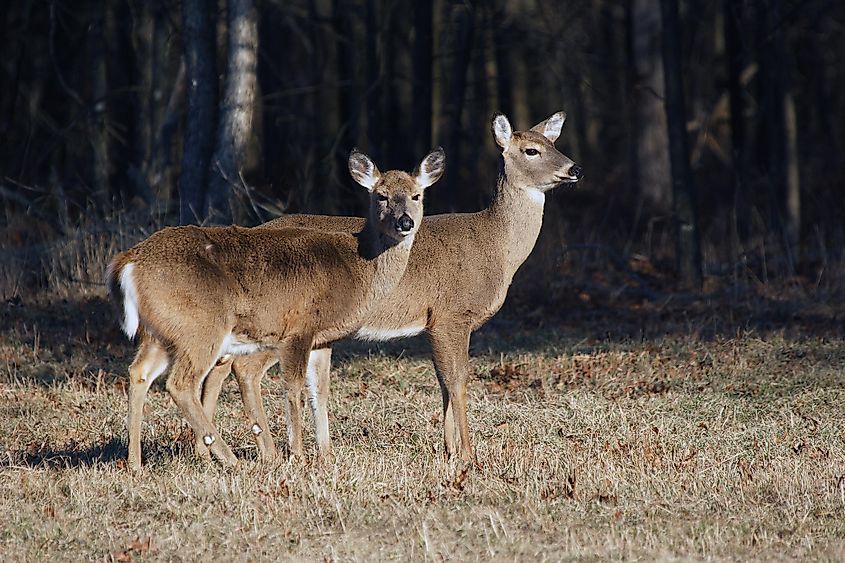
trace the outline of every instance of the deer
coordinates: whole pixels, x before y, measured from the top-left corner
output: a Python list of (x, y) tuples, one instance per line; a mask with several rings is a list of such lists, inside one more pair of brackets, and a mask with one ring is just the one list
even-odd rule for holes
[[(462, 463), (475, 462), (467, 415), (467, 384), (470, 378), (469, 347), (471, 335), (501, 308), (516, 271), (532, 252), (541, 228), (546, 194), (561, 184), (575, 184), (582, 176), (582, 168), (554, 147), (567, 115), (562, 110), (526, 131), (514, 131), (506, 115), (496, 114), (492, 121), (492, 134), (501, 152), (497, 185), (491, 205), (480, 212), (425, 216), (418, 231), (406, 271), (397, 288), (369, 312), (361, 327), (352, 336), (358, 340), (383, 341), (427, 333), (442, 398), (444, 448), (447, 459), (457, 455)], [(307, 367), (307, 382), (319, 456), (331, 457), (327, 407), (330, 382), (331, 342), (311, 350)], [(234, 371), (245, 401), (254, 396), (264, 374), (276, 361), (270, 353), (237, 357), (232, 363), (222, 365), (210, 374), (203, 391), (203, 405), (209, 417), (213, 417), (220, 390), (230, 371)], [(316, 215), (286, 215), (264, 224), (264, 228), (304, 227), (326, 231), (352, 232), (361, 227), (360, 218)], [(269, 460), (277, 454), (269, 429), (264, 425), (255, 437), (260, 453)], [(288, 417), (288, 444), (301, 443), (299, 424)], [(256, 411), (258, 405), (245, 403), (246, 410)]]
[[(225, 364), (244, 354), (271, 354), (283, 364), (290, 421), (301, 419), (301, 399), (310, 351), (357, 331), (372, 308), (388, 297), (403, 276), (423, 213), (423, 192), (440, 178), (445, 168), (445, 152), (439, 147), (427, 155), (413, 174), (395, 170), (381, 173), (371, 159), (360, 151), (352, 150), (347, 164), (354, 180), (369, 191), (369, 213), (354, 229), (340, 233), (288, 227), (262, 228), (182, 226), (162, 229), (113, 259), (107, 271), (107, 281), (127, 337), (139, 339), (138, 351), (129, 368), (128, 465), (133, 471), (141, 470), (141, 427), (145, 397), (152, 383), (170, 367), (165, 387), (203, 445), (224, 466), (234, 466), (238, 460), (207, 417), (200, 402), (203, 381), (218, 363)], [(259, 393), (253, 397), (248, 384), (244, 404), (257, 404), (248, 423), (257, 436), (267, 425)]]

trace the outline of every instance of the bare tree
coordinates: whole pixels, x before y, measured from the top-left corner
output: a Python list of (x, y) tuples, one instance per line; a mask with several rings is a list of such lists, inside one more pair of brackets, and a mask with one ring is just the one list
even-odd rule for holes
[[(468, 70), (470, 65), (475, 27), (475, 9), (470, 5), (460, 0), (451, 0), (452, 49), (454, 53), (449, 81), (448, 96), (445, 106), (448, 114), (448, 133), (445, 146), (453, 162), (461, 162), (461, 152), (462, 130), (461, 123), (463, 112)], [(450, 211), (458, 210), (462, 205), (463, 195), (458, 188), (460, 184), (460, 175), (454, 172), (446, 178), (450, 188), (447, 193)]]
[(646, 200), (659, 209), (668, 210), (671, 206), (671, 198), (669, 164), (669, 151), (666, 120), (663, 106), (664, 88), (664, 71), (660, 53), (660, 14), (658, 4), (652, 0), (632, 0), (633, 61), (635, 73), (636, 153), (639, 191)]
[(734, 175), (734, 222), (739, 245), (744, 247), (749, 238), (751, 225), (749, 189), (750, 174), (748, 152), (746, 148), (746, 128), (744, 95), (741, 77), (746, 58), (742, 43), (741, 30), (742, 24), (747, 21), (745, 11), (745, 2), (737, 2), (733, 0), (725, 0), (723, 5), (726, 46), (725, 47), (728, 66), (728, 86), (730, 102), (731, 142)]
[(109, 27), (113, 25), (113, 6), (107, 3), (97, 10), (92, 24), (88, 31), (88, 43), (91, 78), (91, 97), (88, 115), (93, 158), (91, 164), (93, 172), (93, 198), (101, 208), (105, 207), (110, 195), (110, 178), (113, 164), (111, 147), (108, 98), (109, 89), (106, 45)]
[(800, 233), (801, 205), (797, 147), (797, 127), (794, 104), (789, 85), (786, 44), (783, 31), (784, 15), (781, 0), (757, 0), (758, 19), (764, 22), (760, 39), (761, 75), (767, 86), (762, 96), (768, 132), (766, 139), (768, 150), (768, 174), (771, 229), (780, 234), (792, 268), (797, 259), (798, 243)]
[(366, 0), (365, 18), (366, 36), (366, 120), (368, 148), (370, 156), (377, 162), (383, 162), (381, 125), (384, 120), (381, 114), (381, 106), (382, 92), (386, 90), (383, 84), (383, 32), (378, 17), (378, 0)]
[(702, 280), (701, 263), (701, 253), (696, 210), (696, 191), (690, 167), (686, 122), (686, 115), (681, 66), (681, 47), (678, 10), (678, 0), (661, 0), (660, 5), (663, 28), (663, 58), (666, 96), (665, 105), (670, 150), (673, 208), (676, 231), (676, 263), (682, 282), (686, 287), (700, 289)]
[(258, 44), (257, 17), (254, 0), (227, 0), (228, 35), (227, 48), (227, 67), (223, 99), (221, 104), (215, 152), (211, 162), (207, 203), (209, 217), (216, 222), (232, 222), (232, 189), (241, 183), (241, 177), (248, 146), (253, 130), (253, 120), (255, 109), (257, 80), (256, 75)]
[(153, 6), (150, 1), (131, 2), (133, 25), (132, 41), (134, 54), (137, 89), (135, 99), (136, 121), (132, 163), (128, 172), (136, 193), (149, 205), (153, 203), (154, 195), (151, 188), (152, 180), (150, 176), (152, 167), (155, 118), (155, 103), (153, 97), (153, 88), (155, 57), (155, 31), (156, 23), (153, 13)]
[(180, 224), (203, 222), (205, 218), (205, 197), (210, 161), (214, 145), (214, 134), (217, 121), (217, 75), (216, 70), (215, 27), (210, 16), (215, 13), (216, 2), (212, 0), (182, 0), (183, 46), (186, 65), (186, 97), (187, 109), (179, 190), (180, 198)]
[(415, 1), (413, 5), (413, 14), (414, 38), (412, 46), (413, 91), (412, 98), (413, 107), (412, 118), (412, 136), (416, 141), (415, 154), (421, 154), (430, 149), (432, 140), (432, 108), (433, 74), (432, 62), (433, 54), (433, 3), (428, 1)]

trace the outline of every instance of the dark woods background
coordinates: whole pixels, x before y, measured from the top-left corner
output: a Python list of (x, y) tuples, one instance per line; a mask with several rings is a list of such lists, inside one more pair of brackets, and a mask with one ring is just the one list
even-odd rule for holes
[[(0, 1), (4, 18), (0, 64), (0, 193), (4, 252), (26, 265), (32, 249), (100, 235), (117, 223), (131, 241), (164, 224), (215, 222), (259, 223), (283, 212), (362, 214), (366, 197), (347, 175), (346, 158), (353, 145), (367, 151), (382, 169), (413, 167), (433, 145), (442, 144), (448, 155), (447, 177), (428, 194), (428, 212), (477, 210), (486, 204), (495, 184), (497, 160), (488, 125), (495, 111), (506, 113), (516, 128), (526, 128), (563, 108), (569, 115), (559, 147), (584, 167), (586, 177), (575, 191), (561, 187), (548, 202), (543, 236), (530, 267), (543, 269), (542, 289), (605, 285), (648, 299), (661, 287), (715, 290), (764, 287), (778, 279), (820, 295), (842, 286), (845, 113), (845, 4), (834, 0), (499, 0), (415, 2), (394, 0), (112, 0)], [(96, 280), (102, 269), (82, 266), (73, 276)], [(4, 293), (19, 291), (24, 277), (15, 273)], [(105, 245), (103, 261), (126, 240)]]

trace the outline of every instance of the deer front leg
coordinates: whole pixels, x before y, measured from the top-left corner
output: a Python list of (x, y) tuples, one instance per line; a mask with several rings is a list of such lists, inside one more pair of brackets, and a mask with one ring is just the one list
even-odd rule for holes
[(205, 374), (203, 368), (197, 369), (188, 358), (182, 357), (174, 362), (172, 372), (167, 382), (167, 389), (191, 426), (196, 436), (201, 436), (204, 444), (208, 447), (212, 455), (224, 465), (233, 466), (237, 464), (237, 459), (231, 450), (205, 415), (199, 399), (201, 383)]
[(328, 403), (330, 380), (331, 354), (333, 350), (329, 347), (325, 348), (312, 350), (309, 355), (306, 380), (310, 400), (310, 404), (314, 420), (316, 439), (319, 458), (326, 460), (331, 458), (331, 445), (328, 424)]
[(286, 408), (289, 452), (292, 457), (303, 457), (302, 428), (302, 393), (306, 380), (307, 364), (313, 338), (297, 337), (286, 341), (281, 348), (280, 359), (284, 378), (286, 385)]
[(278, 360), (277, 352), (264, 352), (236, 358), (233, 364), (233, 370), (239, 385), (247, 421), (259, 452), (260, 458), (265, 461), (272, 461), (277, 455), (277, 449), (271, 433), (261, 393), (261, 382), (266, 373)]
[(474, 453), (472, 448), (467, 415), (467, 385), (469, 378), (469, 342), (470, 332), (467, 327), (443, 326), (434, 327), (429, 331), (434, 363), (443, 399), (443, 418), (444, 442), (447, 458), (457, 454), (464, 463), (474, 461)]

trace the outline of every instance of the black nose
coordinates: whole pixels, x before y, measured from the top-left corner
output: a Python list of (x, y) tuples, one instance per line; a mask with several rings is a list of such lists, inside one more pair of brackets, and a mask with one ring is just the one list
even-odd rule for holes
[(583, 176), (583, 172), (582, 168), (578, 165), (573, 165), (570, 169), (570, 175), (573, 176), (577, 179), (579, 179)]
[(407, 214), (403, 214), (400, 218), (396, 220), (395, 226), (398, 231), (405, 232), (410, 231), (414, 226), (414, 222), (412, 218)]

